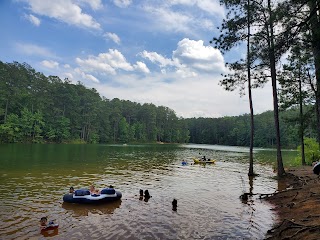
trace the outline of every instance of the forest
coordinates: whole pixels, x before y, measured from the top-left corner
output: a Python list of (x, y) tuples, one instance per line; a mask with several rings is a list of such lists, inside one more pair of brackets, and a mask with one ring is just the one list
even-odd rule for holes
[[(41, 143), (49, 142), (54, 143), (81, 142), (86, 143), (141, 143), (145, 142), (186, 143), (198, 143), (227, 145), (248, 146), (250, 142), (250, 115), (216, 118), (195, 118), (185, 119), (178, 117), (174, 111), (164, 106), (156, 106), (151, 103), (140, 104), (126, 100), (114, 99), (110, 100), (99, 95), (95, 89), (88, 89), (80, 83), (73, 84), (67, 79), (62, 80), (56, 76), (46, 76), (34, 69), (26, 63), (6, 63), (0, 62), (0, 98), (1, 102), (0, 109), (0, 142), (5, 143), (26, 142)], [(260, 147), (275, 147), (275, 132), (273, 127), (273, 112), (269, 111), (255, 116), (256, 123), (255, 146)], [(299, 128), (298, 113), (297, 109), (292, 109), (281, 112), (281, 129), (284, 147), (295, 148), (300, 144), (298, 134)], [(314, 114), (311, 114), (306, 136), (316, 138)], [(314, 113), (312, 106), (309, 111)]]
[(185, 123), (178, 118), (173, 110), (162, 106), (157, 107), (153, 104), (140, 104), (115, 98), (111, 100), (100, 96), (96, 89), (88, 89), (82, 83), (73, 84), (67, 79), (62, 80), (56, 76), (45, 76), (41, 73), (36, 71), (26, 63), (21, 64), (16, 62), (6, 63), (0, 62), (0, 102), (0, 139), (2, 143), (27, 142), (39, 143), (44, 142), (60, 143), (65, 142), (101, 143), (157, 142), (180, 143), (189, 141), (189, 132)]
[[(252, 96), (252, 89), (264, 86), (267, 82), (271, 83), (273, 102), (274, 123), (272, 128), (275, 132), (275, 144), (277, 152), (277, 173), (278, 177), (284, 176), (285, 172), (283, 165), (281, 149), (286, 141), (287, 133), (291, 134), (291, 129), (285, 133), (281, 125), (280, 109), (298, 109), (298, 136), (301, 148), (301, 164), (306, 166), (305, 151), (305, 137), (308, 132), (308, 127), (312, 118), (309, 109), (313, 108), (316, 121), (315, 129), (318, 146), (314, 154), (320, 156), (320, 67), (320, 4), (319, 0), (300, 1), (242, 0), (221, 0), (220, 3), (226, 8), (226, 15), (218, 29), (220, 34), (214, 35), (210, 43), (225, 54), (234, 50), (243, 49), (243, 55), (225, 64), (230, 72), (225, 73), (220, 84), (228, 91), (240, 90), (240, 94), (247, 94), (250, 112), (250, 150), (249, 159), (250, 165), (248, 175), (253, 176), (253, 148), (257, 139), (256, 133), (261, 129), (256, 127), (257, 123), (254, 113), (254, 106)], [(319, 160), (318, 156), (312, 160)]]

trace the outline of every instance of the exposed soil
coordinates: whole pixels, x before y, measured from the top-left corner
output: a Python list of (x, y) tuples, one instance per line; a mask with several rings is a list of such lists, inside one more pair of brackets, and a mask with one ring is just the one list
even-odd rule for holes
[(273, 209), (276, 213), (279, 220), (273, 229), (269, 230), (266, 239), (271, 240), (287, 239), (312, 240), (320, 239), (320, 177), (312, 172), (312, 166), (302, 166), (304, 167), (294, 168), (286, 171), (286, 175), (283, 179), (279, 180), (279, 191), (264, 198), (275, 206)]

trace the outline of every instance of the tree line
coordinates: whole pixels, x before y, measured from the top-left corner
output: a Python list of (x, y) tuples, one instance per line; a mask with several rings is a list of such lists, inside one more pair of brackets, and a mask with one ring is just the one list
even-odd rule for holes
[[(47, 142), (59, 143), (64, 142), (111, 143), (150, 142), (186, 143), (215, 144), (241, 146), (250, 146), (250, 114), (240, 116), (216, 118), (178, 118), (173, 110), (163, 106), (156, 106), (152, 104), (140, 104), (125, 100), (116, 99), (109, 100), (99, 95), (95, 89), (88, 89), (80, 83), (73, 84), (67, 79), (62, 80), (56, 76), (46, 76), (36, 71), (26, 63), (0, 63), (0, 142), (5, 143), (24, 142), (32, 142), (36, 143)], [(283, 146), (290, 148), (296, 148), (299, 144), (299, 109), (291, 109), (281, 112), (281, 132), (283, 136)], [(255, 147), (276, 147), (276, 134), (272, 127), (273, 117), (273, 112), (269, 111), (255, 116), (256, 122)], [(315, 127), (316, 122), (313, 114), (306, 126), (308, 130), (308, 137), (316, 137)], [(315, 113), (311, 105), (308, 112)]]
[(316, 0), (308, 0), (304, 1), (296, 0), (275, 1), (271, 0), (220, 0), (227, 10), (226, 17), (219, 28), (220, 32), (218, 36), (209, 41), (225, 53), (237, 47), (246, 46), (246, 57), (238, 59), (231, 63), (227, 63), (230, 73), (225, 75), (221, 83), (229, 92), (239, 88), (242, 95), (247, 88), (250, 112), (250, 165), (248, 175), (254, 175), (253, 168), (253, 148), (255, 139), (255, 129), (256, 120), (254, 116), (253, 102), (251, 92), (253, 88), (263, 86), (269, 79), (272, 84), (273, 101), (274, 127), (277, 152), (277, 173), (279, 177), (285, 174), (281, 151), (283, 140), (280, 123), (279, 110), (279, 103), (288, 108), (299, 108), (299, 137), (301, 145), (301, 163), (305, 166), (304, 141), (305, 132), (310, 112), (305, 110), (305, 105), (313, 105), (315, 109), (317, 142), (320, 147), (320, 2)]
[(16, 62), (10, 63), (0, 62), (0, 142), (4, 143), (23, 142), (52, 142), (56, 143), (67, 142), (108, 143), (147, 142), (153, 142), (184, 143), (189, 141), (189, 131), (185, 122), (178, 118), (173, 110), (167, 107), (150, 104), (141, 104), (115, 98), (111, 100), (100, 96), (95, 89), (88, 89), (82, 83), (73, 84), (67, 79), (62, 80), (56, 76), (48, 76), (36, 71), (29, 64)]
[[(234, 146), (244, 146), (248, 147), (250, 144), (250, 114), (246, 114), (239, 116), (230, 116), (218, 118), (194, 118), (184, 119), (190, 132), (190, 143), (225, 145)], [(280, 131), (282, 138), (282, 146), (287, 149), (295, 149), (300, 145), (299, 132), (299, 110), (295, 107), (294, 109), (284, 110), (280, 111)], [(274, 122), (274, 116), (273, 111), (267, 111), (265, 112), (254, 116), (255, 120), (255, 124), (254, 147), (269, 148), (276, 148), (276, 134), (273, 126)], [(316, 138), (317, 134), (316, 127), (316, 120), (314, 112), (314, 107), (308, 106), (310, 114), (308, 120), (308, 125), (305, 126), (305, 137), (312, 138)]]

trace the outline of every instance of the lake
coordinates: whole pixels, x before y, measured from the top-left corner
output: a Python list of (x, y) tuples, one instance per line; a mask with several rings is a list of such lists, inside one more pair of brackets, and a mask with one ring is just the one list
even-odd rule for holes
[[(264, 193), (271, 193), (278, 189), (278, 184), (274, 177), (273, 167), (276, 156), (275, 150), (257, 149), (254, 154), (255, 160), (254, 171), (260, 175), (252, 179), (248, 179), (248, 148), (210, 145), (198, 145), (194, 144), (180, 145), (152, 144), (142, 145), (60, 145), (10, 144), (0, 146), (0, 199), (1, 203), (0, 232), (0, 239), (42, 239), (48, 237), (55, 239), (225, 239), (263, 239), (268, 229), (272, 227), (276, 217), (271, 210), (272, 206), (257, 197), (250, 198), (247, 202), (242, 202), (239, 197), (243, 192)], [(62, 198), (72, 185), (76, 188), (88, 188), (92, 183), (99, 189), (112, 185), (123, 194), (122, 200), (110, 204), (98, 205), (82, 205), (63, 203)], [(39, 229), (39, 220), (43, 215), (59, 224), (59, 229), (41, 233)], [(204, 156), (217, 160), (215, 164), (198, 165), (193, 163), (192, 158)], [(139, 189), (148, 190), (152, 196), (149, 201), (139, 200)], [(297, 154), (293, 151), (286, 151), (284, 156), (286, 163)], [(177, 212), (172, 210), (172, 201), (175, 197), (178, 202)], [(186, 166), (182, 166), (181, 162), (184, 158), (190, 163)]]

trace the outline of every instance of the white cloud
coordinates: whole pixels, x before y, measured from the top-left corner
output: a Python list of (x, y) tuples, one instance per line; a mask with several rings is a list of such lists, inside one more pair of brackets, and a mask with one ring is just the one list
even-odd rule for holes
[(113, 0), (114, 4), (119, 7), (121, 8), (125, 8), (129, 6), (132, 2), (132, 0)]
[(158, 63), (160, 67), (164, 67), (167, 66), (174, 65), (173, 61), (170, 59), (166, 58), (159, 54), (155, 52), (148, 52), (145, 50), (142, 52), (138, 54), (144, 58), (148, 59), (153, 63)]
[(150, 73), (150, 71), (146, 65), (145, 63), (138, 61), (137, 62), (134, 66), (134, 68), (142, 72), (146, 73)]
[(45, 67), (53, 69), (53, 68), (57, 68), (59, 67), (59, 63), (55, 61), (49, 60), (45, 60), (41, 62), (41, 66), (42, 65)]
[(165, 7), (145, 6), (144, 10), (149, 14), (150, 14), (150, 18), (154, 25), (155, 24), (160, 29), (171, 32), (171, 31), (176, 32), (191, 33), (190, 24), (192, 23), (193, 19), (192, 17), (184, 14), (180, 12), (175, 12), (170, 9)]
[(111, 74), (116, 74), (116, 73), (115, 69), (108, 64), (109, 63), (104, 62), (100, 59), (96, 57), (92, 56), (85, 60), (79, 59), (81, 58), (76, 58), (76, 63), (82, 67), (85, 71), (92, 72), (96, 71), (99, 72)]
[(40, 19), (31, 14), (27, 15), (26, 14), (26, 19), (30, 21), (30, 22), (36, 26), (40, 26), (41, 22)]
[(80, 76), (82, 80), (87, 80), (97, 83), (99, 83), (99, 80), (92, 75), (91, 74), (87, 74), (78, 68), (77, 68), (73, 71), (79, 75), (77, 76)]
[(74, 68), (76, 69), (71, 69), (69, 70), (71, 71), (62, 73), (62, 78), (67, 78), (73, 82), (75, 84), (79, 81), (86, 84), (88, 86), (90, 86), (92, 84), (99, 84), (100, 82), (95, 76), (86, 73), (79, 68)]
[[(165, 79), (162, 73), (149, 74), (144, 78), (133, 75), (120, 75), (115, 78), (122, 80), (121, 85), (116, 85), (106, 82), (102, 82), (98, 85), (93, 85), (101, 95), (110, 99), (117, 98), (128, 100), (141, 103), (153, 103), (157, 105), (161, 105), (166, 106), (174, 110), (179, 116), (186, 117), (221, 117), (231, 115), (240, 115), (249, 112), (249, 108), (247, 96), (241, 98), (237, 92), (228, 92), (218, 85), (218, 81), (222, 78), (220, 76), (214, 77), (207, 75), (203, 75), (196, 77), (189, 77), (182, 79), (180, 74), (175, 73), (167, 74)], [(272, 101), (265, 101), (266, 94), (262, 94), (266, 89), (260, 89), (259, 92), (253, 91), (254, 96), (255, 112), (258, 113), (268, 110), (272, 105)]]
[(108, 39), (110, 39), (114, 42), (119, 45), (121, 41), (117, 34), (108, 32), (103, 35), (103, 36)]
[(224, 15), (224, 9), (223, 7), (218, 0), (169, 0), (167, 1), (169, 5), (183, 5), (191, 7), (195, 6), (204, 11), (212, 15), (220, 15), (222, 18)]
[(158, 64), (160, 68), (164, 68), (170, 66), (174, 67), (177, 72), (181, 74), (182, 77), (195, 76), (202, 73), (213, 73), (220, 74), (226, 72), (225, 66), (224, 59), (220, 51), (216, 49), (211, 46), (204, 46), (204, 42), (202, 40), (196, 41), (185, 38), (179, 42), (177, 48), (173, 53), (171, 59), (163, 57), (163, 56), (155, 52), (150, 52), (144, 51), (141, 53), (139, 55), (146, 59), (148, 59), (153, 63)]
[[(224, 15), (224, 8), (219, 5), (219, 1), (195, 0), (180, 0), (174, 1), (169, 0), (165, 1), (155, 1), (151, 3), (147, 3), (142, 6), (142, 8), (149, 20), (149, 29), (160, 31), (178, 33), (187, 34), (187, 36), (198, 37), (201, 33), (204, 30), (212, 32), (216, 31), (215, 24), (219, 22)], [(210, 13), (210, 17), (208, 13)]]
[(55, 55), (48, 49), (44, 47), (39, 46), (34, 44), (20, 43), (16, 43), (15, 45), (16, 47), (16, 51), (17, 49), (20, 54), (32, 55), (46, 57), (55, 57)]
[(133, 66), (129, 63), (128, 63), (126, 59), (122, 54), (122, 53), (115, 49), (109, 49), (109, 52), (105, 53), (101, 53), (97, 56), (90, 56), (86, 59), (85, 60), (78, 58), (76, 58), (76, 62), (84, 69), (87, 71), (92, 72), (96, 72), (101, 71), (112, 74), (116, 74), (116, 70), (132, 71), (134, 70)]
[[(167, 106), (176, 111), (179, 116), (188, 117), (200, 116), (205, 117), (220, 117), (228, 115), (239, 115), (248, 112), (247, 97), (240, 98), (238, 92), (227, 92), (218, 84), (221, 77), (221, 73), (225, 70), (223, 57), (219, 51), (210, 46), (204, 46), (203, 40), (196, 41), (185, 38), (177, 44), (177, 48), (172, 54), (171, 58), (165, 57), (158, 53), (144, 51), (137, 55), (149, 60), (160, 67), (160, 71), (152, 71), (142, 62), (138, 62), (132, 66), (126, 61), (124, 56), (117, 50), (110, 49), (108, 53), (102, 53), (97, 56), (91, 56), (84, 60), (78, 59), (77, 62), (81, 67), (81, 71), (99, 71), (106, 66), (110, 67), (115, 71), (121, 66), (127, 66), (128, 70), (139, 70), (149, 74), (141, 76), (137, 74), (128, 74), (122, 71), (115, 75), (101, 76), (99, 85), (93, 82), (89, 87), (93, 87), (97, 89), (101, 95), (110, 99), (117, 98), (143, 103), (151, 103)], [(258, 108), (265, 110), (265, 105)], [(102, 79), (108, 79), (106, 82)]]
[(178, 62), (191, 68), (198, 71), (213, 72), (217, 72), (218, 69), (222, 74), (225, 70), (225, 66), (224, 59), (220, 51), (216, 49), (211, 46), (204, 46), (204, 42), (202, 40), (196, 41), (185, 38), (178, 43), (178, 47), (173, 53), (173, 59), (177, 59)]
[(219, 1), (205, 0), (197, 0), (196, 3), (197, 5), (200, 9), (205, 11), (211, 14), (212, 15), (220, 15), (222, 18), (224, 15), (224, 9), (222, 5), (221, 5)]
[(83, 13), (81, 8), (70, 0), (54, 0), (56, 1), (48, 0), (27, 0), (30, 6), (30, 10), (35, 13), (39, 15), (47, 16), (67, 23), (71, 25), (93, 29), (101, 29), (100, 24), (93, 19), (93, 17), (87, 14)]
[(101, 0), (76, 0), (81, 3), (83, 2), (89, 5), (90, 5), (90, 7), (94, 10), (98, 10), (102, 8), (103, 6)]

